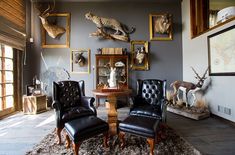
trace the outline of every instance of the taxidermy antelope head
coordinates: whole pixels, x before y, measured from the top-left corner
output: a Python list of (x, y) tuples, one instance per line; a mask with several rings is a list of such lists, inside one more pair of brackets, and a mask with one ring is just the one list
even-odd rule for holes
[(52, 8), (50, 4), (49, 3), (47, 9), (46, 9), (41, 13), (40, 9), (37, 8), (37, 5), (36, 7), (40, 12), (39, 19), (40, 17), (41, 23), (43, 26), (43, 27), (46, 31), (50, 37), (55, 38), (56, 38), (62, 35), (66, 31), (65, 28), (62, 27), (48, 22), (48, 19), (47, 19), (52, 11), (54, 10), (55, 6), (55, 2), (54, 0), (54, 5)]
[(191, 83), (192, 82), (178, 81), (174, 81), (173, 84), (172, 82), (170, 86), (173, 87), (174, 91), (174, 94), (172, 95), (176, 96), (177, 94), (178, 89), (180, 86), (186, 88), (187, 93), (190, 90), (197, 88), (201, 88), (203, 85), (206, 78), (206, 74), (209, 68), (207, 68), (204, 74), (202, 75), (204, 76), (199, 76), (199, 75), (195, 70), (193, 67), (191, 67), (196, 76), (194, 77), (198, 80), (197, 84)]
[(85, 57), (83, 56), (83, 52), (79, 53), (76, 53), (75, 56), (75, 62), (77, 65), (78, 63), (80, 67), (84, 66), (86, 61)]
[(197, 82), (196, 87), (202, 88), (201, 87), (203, 86), (204, 82), (207, 77), (206, 76), (207, 70), (208, 72), (209, 67), (207, 68), (202, 77), (200, 77), (198, 73), (197, 73), (193, 67), (191, 67), (196, 76), (194, 77), (198, 80), (198, 84)]

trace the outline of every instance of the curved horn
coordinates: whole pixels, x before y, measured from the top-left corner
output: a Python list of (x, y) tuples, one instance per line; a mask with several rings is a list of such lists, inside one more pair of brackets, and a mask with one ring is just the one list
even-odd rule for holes
[(48, 8), (40, 15), (43, 16), (51, 9), (51, 8), (50, 4), (48, 4)]
[(191, 68), (195, 74), (196, 76), (196, 78), (202, 79), (201, 78), (198, 73), (197, 73), (193, 67), (191, 67)]
[(207, 79), (205, 77), (207, 72), (209, 69), (209, 67), (208, 67), (202, 77), (202, 79)]

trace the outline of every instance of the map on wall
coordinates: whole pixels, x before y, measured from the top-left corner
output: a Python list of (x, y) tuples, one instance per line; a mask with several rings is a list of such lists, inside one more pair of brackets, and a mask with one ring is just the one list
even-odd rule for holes
[(223, 75), (230, 74), (228, 75), (235, 74), (235, 26), (233, 26), (214, 34), (210, 36), (208, 36), (209, 54), (208, 53), (209, 59), (209, 64), (210, 66), (209, 71), (210, 75)]

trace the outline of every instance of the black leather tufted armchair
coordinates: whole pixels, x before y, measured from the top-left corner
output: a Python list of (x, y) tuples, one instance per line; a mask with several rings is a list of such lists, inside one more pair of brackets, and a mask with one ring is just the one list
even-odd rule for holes
[(166, 101), (167, 103), (166, 96), (166, 80), (151, 79), (147, 79), (145, 80), (137, 80), (137, 96), (133, 98), (131, 105), (130, 114), (131, 115), (142, 116), (154, 118), (161, 120), (162, 122), (166, 122)]
[(52, 106), (55, 110), (56, 114), (56, 124), (57, 128), (56, 128), (58, 139), (58, 144), (62, 143), (61, 142), (61, 132), (64, 127), (64, 124), (69, 121), (80, 117), (92, 115), (97, 115), (96, 110), (93, 104), (93, 102), (96, 100), (92, 97), (86, 97), (84, 91), (84, 81), (78, 81), (80, 82), (74, 81), (61, 81), (57, 83), (53, 81), (53, 101)]

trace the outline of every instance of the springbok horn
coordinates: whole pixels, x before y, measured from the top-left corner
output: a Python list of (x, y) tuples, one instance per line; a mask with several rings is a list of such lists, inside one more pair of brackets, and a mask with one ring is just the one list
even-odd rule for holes
[(201, 79), (201, 78), (198, 74), (193, 67), (191, 67), (194, 73), (196, 74), (197, 78)]
[(203, 79), (207, 79), (205, 77), (207, 72), (209, 69), (209, 67), (208, 67), (202, 77)]

